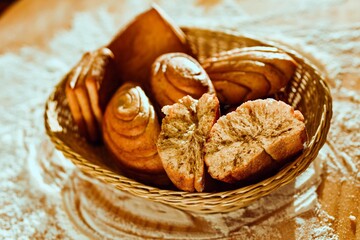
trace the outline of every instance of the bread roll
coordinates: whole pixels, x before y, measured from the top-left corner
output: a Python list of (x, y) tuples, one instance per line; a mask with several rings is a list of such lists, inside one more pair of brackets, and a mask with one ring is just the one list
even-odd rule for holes
[(92, 52), (86, 52), (77, 64), (66, 77), (67, 80), (65, 92), (73, 118), (79, 129), (81, 135), (86, 137), (90, 142), (96, 142), (100, 140), (101, 136), (100, 132), (101, 128), (102, 116), (106, 105), (112, 95), (118, 87), (120, 83), (116, 73), (114, 57), (111, 51), (106, 48), (101, 48)]
[(117, 157), (119, 163), (130, 169), (147, 173), (158, 173), (163, 171), (162, 163), (157, 152), (156, 143), (160, 130), (160, 126), (154, 109), (144, 92), (140, 87), (130, 83), (126, 83), (119, 88), (110, 101), (106, 109), (103, 122), (103, 133), (104, 143), (112, 154)]
[(185, 96), (173, 105), (163, 107), (163, 110), (166, 115), (162, 122), (161, 131), (157, 144), (158, 150), (165, 170), (170, 179), (176, 187), (182, 190), (190, 192), (202, 192), (204, 188), (204, 170), (203, 145), (211, 128), (219, 116), (219, 102), (214, 94), (204, 94), (198, 101), (189, 96)]
[(282, 88), (285, 87), (295, 72), (297, 64), (288, 54), (276, 48), (272, 47), (256, 46), (258, 47), (251, 47), (239, 48), (224, 52), (218, 54), (205, 60), (202, 64), (213, 83), (219, 99), (221, 103), (232, 105), (238, 105), (242, 102), (259, 98), (263, 98), (277, 92)]
[(151, 89), (156, 100), (160, 107), (167, 105), (171, 105), (175, 103), (184, 96), (189, 95), (197, 100), (205, 93), (214, 93), (214, 88), (208, 76), (202, 67), (195, 59), (188, 55), (183, 53), (168, 53), (157, 58), (152, 67)]
[(121, 76), (124, 81), (128, 81), (135, 82), (141, 86), (146, 92), (150, 91), (150, 81), (151, 67), (156, 58), (163, 54), (171, 52), (183, 52), (191, 55), (190, 47), (188, 46), (186, 37), (183, 31), (176, 25), (172, 21), (159, 7), (153, 5), (152, 8), (139, 15), (117, 34), (113, 40), (109, 43), (108, 48), (114, 52), (118, 71), (121, 72)]
[(107, 48), (101, 48), (94, 52), (93, 53), (93, 60), (89, 70), (85, 79), (85, 83), (89, 96), (91, 108), (99, 126), (101, 127), (103, 114), (108, 103), (110, 99), (120, 85), (121, 83), (120, 79), (117, 73), (113, 53)]
[(252, 177), (275, 164), (283, 164), (285, 160), (299, 152), (303, 149), (306, 138), (306, 132), (303, 115), (299, 111), (295, 110), (284, 102), (271, 99), (248, 101), (240, 106), (234, 111), (220, 118), (211, 130), (209, 137), (204, 147), (205, 151), (205, 162), (208, 167), (209, 174), (214, 178), (225, 182), (232, 183)]
[[(72, 68), (70, 72), (66, 76), (66, 83), (65, 90), (66, 98), (68, 102), (70, 111), (74, 121), (79, 130), (80, 135), (83, 136), (90, 141), (96, 141), (98, 137), (98, 134), (94, 118), (90, 110), (90, 104), (87, 92), (85, 86), (82, 84), (81, 88), (78, 80), (84, 78), (84, 68), (88, 68), (90, 60), (90, 53), (85, 53), (75, 67)], [(80, 104), (78, 98), (84, 102), (85, 100), (85, 104)], [(82, 79), (80, 83), (85, 83)]]

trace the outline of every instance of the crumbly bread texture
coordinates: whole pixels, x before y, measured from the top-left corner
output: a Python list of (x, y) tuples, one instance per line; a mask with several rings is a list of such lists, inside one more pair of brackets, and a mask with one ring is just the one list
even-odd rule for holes
[(304, 148), (304, 144), (306, 140), (306, 132), (303, 115), (297, 110), (295, 110), (284, 102), (271, 99), (248, 101), (240, 106), (234, 111), (220, 118), (212, 128), (207, 141), (204, 146), (205, 154), (204, 158), (210, 175), (215, 179), (228, 183), (232, 183), (252, 177), (275, 164), (283, 164), (285, 160), (299, 152)]
[(274, 47), (257, 46), (253, 47), (238, 48), (223, 52), (209, 58), (203, 61), (202, 65), (212, 81), (219, 99), (221, 103), (232, 105), (237, 105), (248, 100), (252, 100), (268, 96), (277, 92), (287, 84), (295, 72), (297, 65), (294, 59), (286, 53)]
[(151, 83), (151, 90), (158, 104), (162, 107), (166, 105), (170, 105), (176, 103), (181, 98), (188, 95), (198, 100), (204, 93), (214, 93), (214, 88), (212, 83), (207, 74), (200, 64), (195, 59), (188, 55), (183, 53), (168, 53), (158, 57), (152, 66)]
[(156, 173), (163, 172), (162, 164), (157, 152), (156, 143), (160, 130), (160, 126), (154, 109), (144, 92), (140, 87), (130, 83), (124, 83), (114, 95), (107, 106), (103, 121), (103, 136), (104, 142), (109, 150), (118, 160), (121, 164), (133, 170), (148, 173)]
[(165, 171), (175, 186), (180, 189), (185, 191), (192, 192), (196, 191), (201, 193), (204, 189), (204, 170), (203, 147), (211, 128), (218, 118), (220, 113), (218, 100), (214, 94), (204, 94), (198, 101), (189, 96), (185, 96), (176, 103), (170, 106), (164, 106), (163, 111), (166, 115), (162, 122), (161, 131), (157, 144), (159, 154), (161, 158)]

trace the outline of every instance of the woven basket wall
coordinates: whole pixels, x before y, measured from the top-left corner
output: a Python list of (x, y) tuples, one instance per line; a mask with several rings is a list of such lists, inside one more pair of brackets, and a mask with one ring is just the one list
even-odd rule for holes
[[(45, 125), (47, 133), (56, 147), (60, 151), (78, 167), (87, 174), (121, 190), (150, 200), (164, 203), (187, 211), (199, 213), (211, 213), (228, 212), (245, 206), (257, 199), (290, 182), (297, 176), (303, 172), (316, 157), (320, 149), (325, 142), (330, 125), (330, 121), (332, 114), (332, 101), (328, 86), (324, 80), (309, 62), (293, 51), (276, 46), (286, 51), (297, 61), (298, 65), (295, 75), (283, 92), (277, 94), (275, 98), (285, 101), (304, 114), (308, 138), (306, 147), (302, 154), (281, 169), (274, 175), (260, 182), (233, 190), (213, 193), (189, 193), (181, 191), (166, 190), (143, 184), (119, 174), (111, 162), (107, 162), (108, 154), (104, 146), (92, 146), (79, 136), (77, 129), (73, 123), (65, 96), (64, 80), (58, 84), (46, 103), (45, 116)], [(207, 57), (224, 50), (228, 50), (237, 47), (264, 45), (273, 45), (273, 44), (234, 34), (201, 29), (183, 28), (187, 36), (192, 49), (200, 61)]]

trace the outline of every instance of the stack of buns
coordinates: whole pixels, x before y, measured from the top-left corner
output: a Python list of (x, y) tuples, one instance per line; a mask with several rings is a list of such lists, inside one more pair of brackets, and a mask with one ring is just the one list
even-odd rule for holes
[[(303, 149), (306, 138), (306, 132), (303, 115), (285, 103), (268, 97), (282, 90), (290, 81), (296, 70), (296, 62), (285, 52), (277, 48), (264, 46), (238, 48), (216, 54), (201, 62), (197, 61), (187, 44), (185, 34), (176, 26), (158, 8), (153, 8), (139, 16), (115, 37), (107, 48), (102, 48), (92, 53), (86, 53), (68, 75), (66, 93), (72, 115), (81, 135), (91, 142), (103, 141), (108, 150), (122, 169), (149, 176), (148, 183), (154, 183), (160, 175), (165, 174), (177, 189), (190, 192), (201, 192), (206, 190), (207, 178), (231, 184), (251, 178), (261, 178), (262, 173), (276, 166), (280, 166)], [(220, 109), (224, 106), (230, 106), (231, 111), (221, 116)]]

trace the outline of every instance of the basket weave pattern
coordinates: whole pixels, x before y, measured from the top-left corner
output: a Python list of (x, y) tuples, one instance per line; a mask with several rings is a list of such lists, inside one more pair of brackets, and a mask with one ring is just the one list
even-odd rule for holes
[[(80, 137), (77, 128), (73, 123), (68, 105), (65, 96), (65, 81), (63, 80), (58, 84), (46, 103), (45, 116), (45, 125), (47, 133), (56, 147), (60, 151), (78, 167), (87, 174), (121, 190), (144, 198), (163, 203), (188, 211), (199, 213), (215, 213), (232, 211), (245, 206), (257, 199), (290, 182), (297, 176), (303, 172), (316, 157), (320, 149), (325, 142), (330, 125), (330, 121), (332, 114), (332, 101), (328, 86), (324, 80), (312, 65), (295, 52), (282, 48), (297, 61), (298, 67), (294, 76), (283, 92), (276, 94), (275, 98), (286, 102), (302, 112), (304, 116), (308, 139), (303, 153), (284, 167), (274, 175), (260, 182), (233, 190), (221, 192), (207, 193), (192, 193), (161, 189), (143, 184), (119, 174), (107, 160), (108, 154), (104, 146), (94, 146), (87, 143), (84, 139)], [(191, 47), (200, 62), (210, 56), (221, 51), (239, 47), (265, 45), (273, 45), (273, 44), (234, 34), (209, 30), (189, 28), (183, 28), (188, 38)]]

